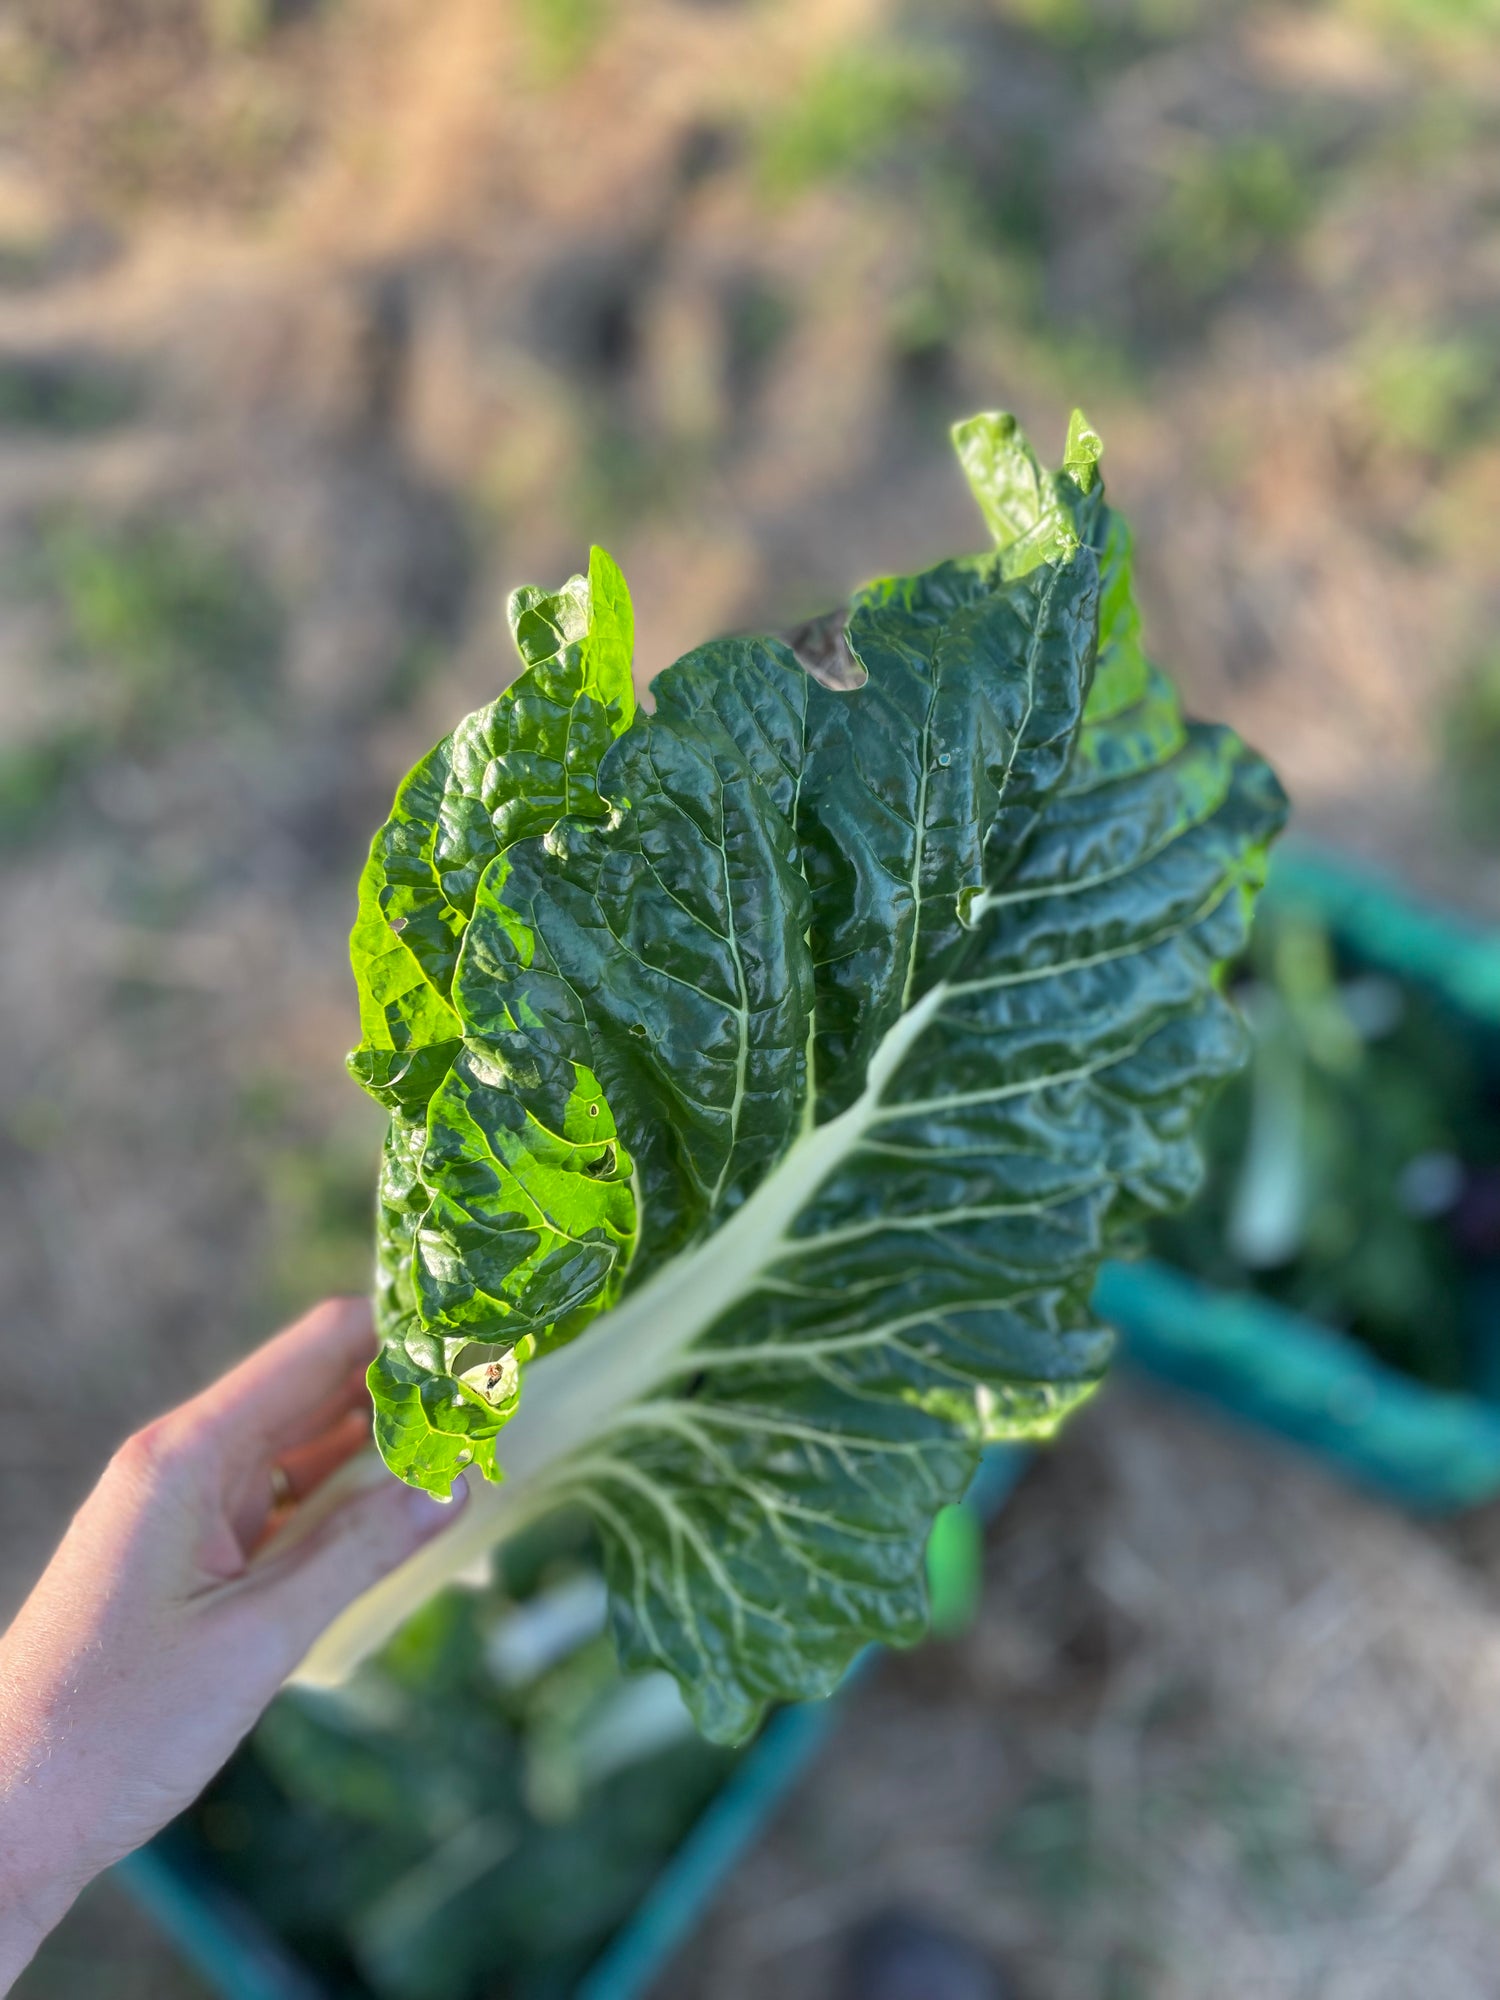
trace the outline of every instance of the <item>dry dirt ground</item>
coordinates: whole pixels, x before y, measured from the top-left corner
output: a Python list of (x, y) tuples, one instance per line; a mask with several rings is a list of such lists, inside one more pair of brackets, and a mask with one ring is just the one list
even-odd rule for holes
[[(1106, 433), (1111, 488), (1136, 521), (1150, 636), (1200, 708), (1232, 719), (1278, 760), (1303, 821), (1495, 915), (1500, 863), (1458, 843), (1439, 746), (1445, 692), (1490, 660), (1500, 607), (1500, 65), (1492, 32), (1410, 0), (1281, 6), (1125, 0), (1091, 11), (1057, 0), (326, 0), (14, 0), (0, 11), (0, 1244), (6, 1307), (0, 1429), (0, 1612), (16, 1600), (110, 1445), (319, 1291), (364, 1283), (373, 1114), (340, 1072), (354, 1023), (342, 947), (361, 848), (408, 762), (511, 673), (503, 596), (519, 580), (560, 580), (600, 538), (621, 558), (636, 595), (642, 678), (715, 629), (787, 622), (838, 599), (855, 578), (970, 543), (977, 529), (943, 443), (947, 420), (978, 405), (1012, 405), (1053, 450), (1076, 398)], [(1387, 1540), (1393, 1575), (1432, 1558), (1420, 1536), (1335, 1506), (1355, 1548)], [(1454, 1633), (1481, 1615), (1454, 1584)], [(1156, 1438), (1171, 1480), (1179, 1434)]]

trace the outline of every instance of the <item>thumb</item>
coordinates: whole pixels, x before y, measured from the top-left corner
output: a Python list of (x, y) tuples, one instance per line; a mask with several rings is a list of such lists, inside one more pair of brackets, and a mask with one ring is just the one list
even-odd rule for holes
[(304, 1534), (289, 1541), (284, 1554), (269, 1547), (260, 1563), (257, 1592), (263, 1609), (273, 1611), (298, 1660), (336, 1616), (460, 1516), (469, 1492), (460, 1480), (448, 1502), (389, 1477), (354, 1494)]

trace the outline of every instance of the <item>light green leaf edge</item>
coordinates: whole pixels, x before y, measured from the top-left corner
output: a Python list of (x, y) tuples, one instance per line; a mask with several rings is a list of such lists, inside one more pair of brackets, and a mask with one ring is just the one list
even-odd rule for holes
[[(460, 1127), (466, 1066), (461, 1023), (450, 1002), (452, 979), (480, 877), (508, 847), (568, 817), (599, 818), (611, 811), (595, 782), (602, 756), (634, 719), (633, 613), (626, 580), (606, 550), (594, 547), (587, 572), (552, 591), (524, 585), (508, 599), (508, 621), (524, 670), (496, 701), (468, 717), (405, 778), (362, 872), (350, 951), (360, 1004), (361, 1044), (348, 1058), (352, 1075), (393, 1114), (379, 1187), (376, 1307), (382, 1350), (371, 1370), (377, 1441), (387, 1463), (402, 1477), (444, 1493), (467, 1465), (498, 1480), (493, 1440), (518, 1400), (518, 1361), (538, 1350), (535, 1316), (514, 1311), (515, 1289), (463, 1323), (423, 1324), (413, 1274), (414, 1247), (433, 1201), (419, 1174), (433, 1101), (455, 1108)], [(613, 1236), (616, 1263), (629, 1264), (632, 1216), (617, 1192), (631, 1170), (605, 1111), (606, 1132), (553, 1131), (526, 1115), (495, 1151), (472, 1122), (448, 1140), (460, 1156), (468, 1139), (471, 1171), (507, 1183), (550, 1231), (599, 1227)], [(609, 1300), (602, 1283), (546, 1334), (565, 1338)], [(574, 1081), (584, 1102), (599, 1095), (581, 1075)], [(547, 1262), (541, 1244), (526, 1262), (532, 1273)], [(613, 1162), (605, 1185), (594, 1178), (605, 1155)]]

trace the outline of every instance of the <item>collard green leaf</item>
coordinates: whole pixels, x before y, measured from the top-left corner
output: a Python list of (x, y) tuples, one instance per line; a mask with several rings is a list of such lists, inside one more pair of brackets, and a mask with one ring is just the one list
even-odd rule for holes
[(498, 700), (470, 716), (415, 767), (399, 788), (391, 817), (375, 836), (361, 880), (351, 954), (360, 1001), (362, 1041), (349, 1060), (356, 1079), (389, 1107), (413, 1113), (428, 1102), (458, 1052), (462, 1030), (447, 997), (481, 873), (504, 847), (569, 815), (601, 817), (609, 810), (596, 782), (600, 760), (634, 715), (632, 610), (624, 579), (606, 552), (592, 549), (588, 577), (574, 577), (556, 593), (527, 587), (513, 593), (508, 609), (512, 631), (526, 670)]
[(462, 1345), (425, 1332), (417, 1313), (414, 1266), (417, 1231), (431, 1200), (418, 1172), (427, 1137), (425, 1121), (394, 1112), (384, 1146), (379, 1177), (375, 1307), (383, 1344), (368, 1377), (375, 1408), (375, 1440), (388, 1467), (408, 1482), (445, 1495), (466, 1466), (472, 1465), (490, 1479), (500, 1478), (493, 1442), (518, 1401), (519, 1367), (512, 1358), (493, 1379), (481, 1376), (481, 1385), (459, 1379), (453, 1366)]
[(1098, 546), (1094, 526), (1103, 501), (1098, 469), (1103, 443), (1079, 410), (1070, 421), (1062, 468), (1055, 476), (1044, 472), (1016, 419), (1008, 413), (984, 413), (956, 424), (953, 433), (955, 447), (1007, 575), (1023, 575), (1041, 563), (1064, 560), (1082, 540)]
[[(707, 1245), (673, 1301), (697, 1322), (662, 1391), (621, 1408), (560, 1475), (597, 1513), (609, 1553), (618, 1627), (627, 1660), (671, 1665), (708, 1733), (736, 1737), (769, 1698), (826, 1692), (864, 1638), (910, 1641), (923, 1627), (920, 1555), (936, 1507), (962, 1494), (984, 1440), (1044, 1435), (1092, 1388), (1110, 1347), (1088, 1306), (1097, 1264), (1125, 1222), (1186, 1198), (1199, 1170), (1191, 1123), (1208, 1090), (1242, 1058), (1241, 1028), (1215, 987), (1215, 966), (1240, 944), (1279, 796), (1263, 767), (1218, 732), (1203, 732), (1184, 753), (1123, 780), (1109, 803), (1114, 842), (1098, 842), (1096, 812), (1047, 814), (1021, 867), (983, 914), (965, 958), (886, 1039), (862, 1098), (791, 1151), (748, 1208)], [(704, 1294), (726, 1266), (735, 1289), (715, 1313)]]
[[(489, 1050), (539, 1117), (554, 1123), (580, 1066), (595, 1074), (627, 1140), (639, 1185), (641, 1245), (634, 1280), (731, 1213), (790, 1143), (803, 1117), (812, 983), (806, 939), (810, 903), (792, 827), (776, 803), (783, 759), (800, 760), (807, 681), (786, 649), (734, 642), (693, 654), (656, 683), (656, 713), (618, 741), (602, 778), (629, 806), (615, 822), (560, 825), (548, 840), (519, 847), (483, 884), (454, 990), (470, 1036)], [(770, 783), (762, 783), (755, 760), (770, 757)]]
[(919, 577), (880, 582), (856, 593), (845, 638), (868, 679), (852, 694), (816, 689), (796, 821), (812, 901), (812, 945), (816, 967), (815, 1106), (818, 1119), (841, 1110), (859, 1094), (873, 1051), (966, 946), (969, 904), (1006, 871), (1031, 828), (1038, 806), (1065, 770), (1094, 655), (1098, 589), (1096, 562), (1075, 544), (1066, 559), (1009, 582), (993, 558), (946, 564)]
[(611, 1301), (634, 1246), (636, 1205), (629, 1185), (633, 1164), (619, 1140), (608, 1103), (591, 1070), (572, 1064), (568, 1089), (545, 1121), (528, 1107), (503, 1065), (490, 1064), (482, 1047), (472, 1046), (461, 1055), (430, 1104), (421, 1173), (431, 1198), (417, 1225), (413, 1271), (416, 1311), (425, 1329), (486, 1342), (546, 1334), (582, 1310), (598, 1310)]
[[(445, 907), (463, 917), (451, 957), (428, 951), (429, 976), (462, 1041), (419, 1115), (400, 1110), (385, 1175), (381, 1447), (402, 1476), (441, 1487), (458, 1462), (505, 1468), (536, 1497), (581, 1499), (602, 1531), (624, 1657), (669, 1666), (708, 1734), (739, 1737), (772, 1699), (826, 1693), (866, 1640), (909, 1641), (923, 1626), (922, 1550), (936, 1510), (962, 1493), (986, 1440), (1044, 1435), (1092, 1389), (1111, 1344), (1089, 1306), (1099, 1261), (1139, 1217), (1185, 1199), (1200, 1171), (1192, 1124), (1206, 1094), (1243, 1054), (1218, 971), (1240, 944), (1284, 802), (1272, 775), (1227, 731), (1189, 724), (1141, 648), (1126, 530), (1103, 502), (1096, 436), (1076, 418), (1062, 472), (1044, 476), (1011, 419), (980, 418), (956, 434), (996, 549), (857, 593), (843, 635), (864, 684), (839, 692), (811, 678), (778, 640), (747, 638), (701, 647), (656, 680), (655, 709), (622, 727), (597, 762), (587, 803), (511, 839)], [(502, 1370), (493, 1406), (475, 1367)]]
[[(631, 1236), (632, 1207), (606, 1191), (630, 1171), (609, 1119), (587, 1137), (565, 1118), (554, 1132), (525, 1117), (512, 1099), (496, 1099), (489, 1128), (467, 1116), (473, 1062), (448, 995), (482, 871), (512, 844), (569, 817), (597, 820), (610, 810), (597, 781), (602, 756), (634, 717), (632, 609), (624, 579), (607, 552), (594, 548), (588, 571), (553, 593), (527, 586), (511, 595), (508, 620), (525, 670), (498, 700), (469, 717), (413, 769), (398, 791), (392, 815), (375, 837), (362, 879), (350, 952), (360, 999), (362, 1042), (349, 1060), (355, 1078), (394, 1113), (379, 1190), (377, 1308), (384, 1349), (374, 1381), (380, 1449), (399, 1474), (443, 1493), (468, 1464), (498, 1478), (492, 1440), (517, 1401), (516, 1363), (509, 1351), (537, 1322), (537, 1310), (517, 1307), (517, 1295), (529, 1278), (543, 1293), (581, 1216), (560, 1163), (568, 1163), (618, 1244)], [(418, 1172), (429, 1142), (458, 1187), (508, 1187), (517, 1204), (498, 1248), (487, 1230), (460, 1230), (461, 1247), (446, 1259), (432, 1193)], [(599, 1283), (576, 1286), (584, 1320), (608, 1302), (611, 1291), (598, 1270)], [(504, 1269), (488, 1312), (473, 1309), (497, 1260)], [(465, 1324), (476, 1321), (493, 1351), (471, 1351)], [(415, 1262), (419, 1238), (426, 1250), (420, 1310)]]

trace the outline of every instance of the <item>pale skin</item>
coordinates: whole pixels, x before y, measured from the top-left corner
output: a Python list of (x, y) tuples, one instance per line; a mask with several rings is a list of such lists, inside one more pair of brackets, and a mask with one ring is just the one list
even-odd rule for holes
[(369, 1446), (371, 1414), (363, 1377), (374, 1347), (369, 1308), (361, 1299), (322, 1303), (200, 1394), (127, 1438), (76, 1515), (51, 1562), (0, 1643), (0, 1994), (4, 1994), (87, 1881), (149, 1838), (198, 1795), (332, 1618), (453, 1519), (458, 1510), (385, 1477), (329, 1487), (324, 1482)]

